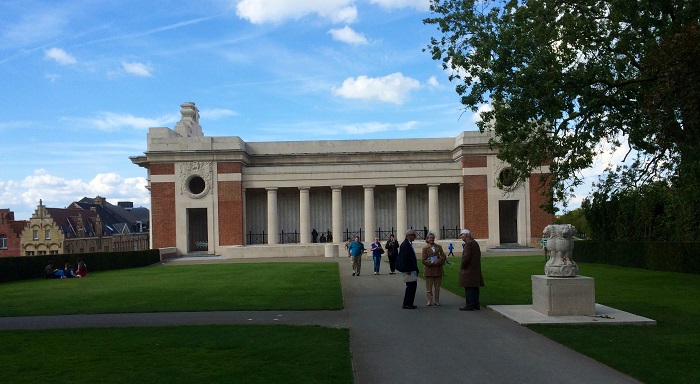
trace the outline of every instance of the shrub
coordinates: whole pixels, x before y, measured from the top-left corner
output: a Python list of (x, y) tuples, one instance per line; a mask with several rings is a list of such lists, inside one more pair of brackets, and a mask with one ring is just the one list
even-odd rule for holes
[(576, 241), (573, 253), (574, 261), (597, 263), (652, 270), (674, 272), (700, 274), (700, 242), (639, 242), (617, 241)]
[(70, 263), (77, 270), (77, 258), (81, 259), (87, 264), (88, 272), (141, 267), (160, 262), (160, 250), (149, 250), (122, 252), (112, 252), (69, 254), (30, 256), (0, 258), (0, 271), (4, 271), (0, 276), (0, 283), (44, 277), (44, 270), (49, 260), (53, 260), (55, 268), (61, 269), (65, 263)]

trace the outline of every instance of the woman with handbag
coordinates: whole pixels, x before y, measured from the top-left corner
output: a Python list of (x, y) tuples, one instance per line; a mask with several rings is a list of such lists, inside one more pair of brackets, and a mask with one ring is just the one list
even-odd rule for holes
[(381, 255), (385, 252), (380, 242), (378, 237), (375, 237), (374, 241), (371, 245), (371, 249), (374, 263), (374, 275), (379, 275), (380, 266), (381, 262)]
[(435, 236), (433, 232), (428, 232), (426, 239), (426, 244), (422, 251), (422, 255), (421, 259), (424, 266), (424, 275), (426, 284), (427, 306), (435, 305), (440, 306), (439, 300), (440, 290), (443, 273), (443, 265), (447, 259), (441, 246), (435, 243)]

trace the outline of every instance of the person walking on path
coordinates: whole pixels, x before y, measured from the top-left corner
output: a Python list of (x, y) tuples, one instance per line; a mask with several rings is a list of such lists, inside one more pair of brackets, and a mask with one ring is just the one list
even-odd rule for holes
[(481, 269), (481, 253), (480, 248), (476, 240), (472, 237), (471, 232), (467, 229), (461, 230), (461, 237), (464, 243), (461, 263), (459, 273), (459, 286), (465, 288), (465, 293), (466, 305), (459, 310), (470, 311), (480, 309), (479, 296), (479, 288), (484, 286), (484, 282)]
[(443, 266), (446, 260), (446, 256), (441, 246), (435, 243), (435, 237), (434, 233), (429, 231), (426, 240), (426, 244), (422, 251), (422, 255), (421, 259), (424, 266), (424, 275), (426, 286), (427, 306), (435, 305), (439, 307), (440, 290), (442, 279), (444, 273)]
[(385, 247), (389, 261), (390, 270), (390, 274), (395, 274), (396, 266), (396, 261), (398, 256), (399, 248), (399, 243), (395, 238), (394, 234), (391, 234), (385, 246)]
[(359, 236), (355, 236), (355, 240), (348, 245), (348, 249), (352, 260), (353, 276), (359, 276), (361, 271), (361, 257), (365, 250), (364, 245), (360, 241)]
[(379, 272), (382, 258), (381, 255), (385, 252), (380, 242), (378, 237), (374, 237), (374, 241), (371, 245), (371, 249), (373, 258), (374, 268), (374, 275), (379, 275)]
[(415, 239), (416, 235), (414, 230), (410, 229), (406, 232), (405, 240), (400, 245), (396, 268), (400, 272), (402, 272), (406, 287), (403, 302), (403, 309), (415, 309), (418, 308), (414, 305), (415, 295), (417, 288), (417, 279), (419, 272), (416, 256), (412, 243)]

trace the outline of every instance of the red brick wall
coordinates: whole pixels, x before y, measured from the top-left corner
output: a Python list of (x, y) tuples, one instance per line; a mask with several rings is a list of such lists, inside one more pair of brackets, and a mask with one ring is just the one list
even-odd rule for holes
[(487, 175), (468, 175), (463, 176), (464, 194), (462, 197), (464, 204), (464, 215), (466, 228), (470, 230), (474, 238), (481, 239), (489, 237), (488, 222), (488, 204), (487, 179)]
[(153, 239), (153, 248), (176, 247), (176, 221), (175, 198), (175, 182), (159, 182), (155, 183), (151, 182), (151, 213), (152, 217), (151, 230), (151, 235)]
[(175, 170), (174, 163), (166, 163), (164, 164), (152, 164), (149, 166), (150, 174), (153, 175), (173, 175), (175, 174)]
[(548, 183), (549, 175), (545, 174), (547, 176), (546, 185), (541, 180), (541, 174), (533, 174), (530, 178), (530, 228), (532, 239), (532, 244), (539, 244), (544, 228), (548, 225), (553, 224), (554, 219), (553, 215), (543, 210), (540, 206), (546, 203), (547, 199), (544, 193), (547, 188), (551, 188)]
[(21, 245), (19, 236), (12, 227), (12, 223), (5, 222), (3, 225), (0, 225), (0, 235), (3, 235), (7, 237), (6, 241), (7, 249), (0, 249), (0, 257), (16, 257), (22, 255), (21, 250)]
[(219, 245), (244, 245), (242, 198), (242, 183), (239, 181), (218, 181), (218, 205)]
[(217, 165), (217, 169), (219, 174), (234, 173), (241, 173), (242, 171), (242, 164), (239, 162), (218, 162)]
[(462, 167), (465, 168), (475, 168), (486, 167), (487, 165), (487, 157), (485, 156), (465, 156), (463, 157), (462, 158)]

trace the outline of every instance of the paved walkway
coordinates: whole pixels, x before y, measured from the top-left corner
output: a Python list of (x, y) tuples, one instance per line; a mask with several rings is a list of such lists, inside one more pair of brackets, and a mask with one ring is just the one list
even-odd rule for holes
[(403, 310), (401, 304), (405, 285), (399, 275), (389, 275), (387, 265), (382, 265), (383, 273), (378, 276), (372, 275), (372, 262), (362, 261), (362, 276), (352, 276), (349, 258), (336, 259), (340, 267), (345, 307), (344, 311), (262, 311), (130, 314), (47, 316), (0, 318), (0, 329), (28, 329), (131, 326), (159, 326), (193, 324), (310, 324), (349, 328), (356, 384), (379, 383), (511, 383), (515, 384), (538, 383), (639, 383), (634, 379), (554, 342), (487, 309), (471, 312), (457, 311), (463, 303), (462, 298), (445, 290), (441, 292), (440, 307), (425, 307), (424, 282), (419, 279), (415, 310)]

